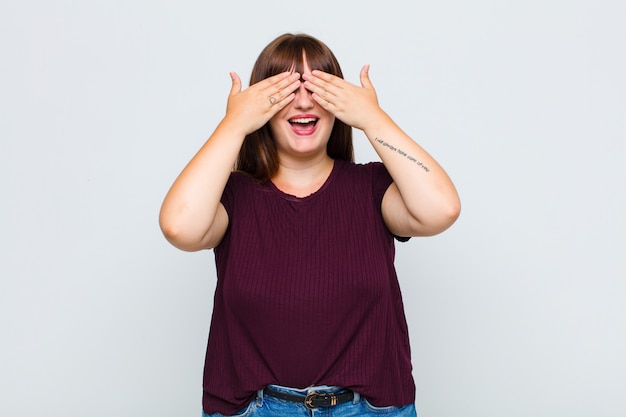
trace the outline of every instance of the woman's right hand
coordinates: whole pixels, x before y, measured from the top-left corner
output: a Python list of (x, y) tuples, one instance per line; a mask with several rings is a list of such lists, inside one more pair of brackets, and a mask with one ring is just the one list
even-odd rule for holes
[(242, 83), (237, 73), (231, 72), (232, 85), (227, 104), (226, 114), (224, 121), (236, 129), (242, 129), (244, 136), (256, 131), (263, 126), (277, 113), (292, 101), (295, 97), (295, 92), (300, 85), (300, 74), (296, 72), (284, 72), (268, 78), (254, 84), (242, 91)]

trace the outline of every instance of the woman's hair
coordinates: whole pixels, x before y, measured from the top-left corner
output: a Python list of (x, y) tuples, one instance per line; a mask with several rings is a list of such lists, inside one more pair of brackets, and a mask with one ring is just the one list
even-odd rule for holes
[[(317, 69), (344, 78), (340, 66), (332, 51), (323, 43), (314, 37), (304, 34), (285, 34), (278, 37), (264, 48), (257, 59), (252, 70), (250, 81), (250, 85), (282, 72), (292, 70), (302, 74), (304, 70), (303, 53), (305, 53), (307, 62), (311, 69)], [(277, 149), (268, 122), (263, 127), (247, 136), (239, 153), (235, 169), (247, 173), (260, 182), (268, 181), (278, 170), (279, 166)], [(354, 162), (354, 156), (352, 138), (352, 128), (336, 118), (327, 146), (327, 153), (331, 158)]]

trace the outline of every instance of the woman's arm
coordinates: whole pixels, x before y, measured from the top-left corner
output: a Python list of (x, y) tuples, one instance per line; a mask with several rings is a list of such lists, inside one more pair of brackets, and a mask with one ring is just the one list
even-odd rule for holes
[(306, 80), (305, 87), (312, 91), (314, 99), (323, 107), (345, 123), (360, 129), (364, 132), (394, 180), (384, 196), (382, 206), (383, 217), (391, 232), (399, 236), (419, 236), (432, 235), (442, 232), (455, 222), (460, 212), (460, 200), (454, 185), (442, 167), (419, 145), (398, 127), (395, 123), (378, 105), (376, 94), (368, 74), (369, 66), (364, 66), (360, 73), (361, 87), (351, 84), (340, 78), (320, 71), (315, 71), (302, 77)]
[[(161, 228), (167, 240), (179, 249), (191, 251), (215, 247), (221, 240), (228, 226), (228, 217), (226, 211), (220, 202), (223, 191), (234, 166), (241, 147), (246, 136), (261, 127), (275, 114), (295, 98), (294, 90), (298, 88), (300, 74), (287, 72), (268, 78), (241, 92), (241, 82), (237, 74), (231, 72), (232, 84), (226, 114), (214, 132), (183, 170), (172, 185), (163, 202), (159, 219)], [(277, 99), (274, 103), (270, 103), (269, 97)]]
[(382, 210), (385, 222), (392, 233), (399, 236), (426, 236), (441, 233), (454, 223), (460, 212), (460, 200), (454, 185), (444, 170), (425, 150), (409, 137), (389, 118), (383, 116), (380, 121), (374, 123), (365, 133), (379, 155), (394, 180), (383, 197)]

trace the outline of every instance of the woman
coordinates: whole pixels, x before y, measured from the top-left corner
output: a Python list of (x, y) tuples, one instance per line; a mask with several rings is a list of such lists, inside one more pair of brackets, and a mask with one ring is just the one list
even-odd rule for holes
[[(461, 205), (453, 183), (437, 162), (395, 124), (380, 107), (365, 65), (360, 73), (360, 87), (344, 81), (337, 59), (325, 44), (310, 36), (285, 34), (272, 41), (261, 53), (254, 66), (249, 87), (244, 90), (237, 74), (231, 73), (232, 84), (225, 115), (210, 138), (186, 166), (169, 191), (161, 209), (160, 224), (166, 238), (179, 249), (190, 251), (214, 248), (218, 279), (204, 371), (203, 415), (295, 415), (317, 410), (340, 416), (386, 413), (401, 416), (415, 415), (415, 388), (411, 373), (409, 340), (400, 291), (394, 267), (394, 239), (404, 241), (413, 236), (435, 235), (447, 229), (458, 217)], [(383, 162), (353, 163), (351, 127), (362, 130)]]

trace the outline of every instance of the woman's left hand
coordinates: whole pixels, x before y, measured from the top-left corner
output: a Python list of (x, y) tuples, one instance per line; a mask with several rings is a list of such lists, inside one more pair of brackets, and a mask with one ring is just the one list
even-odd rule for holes
[(360, 72), (360, 87), (334, 75), (318, 70), (303, 74), (304, 85), (307, 90), (311, 91), (313, 99), (323, 108), (345, 123), (361, 130), (366, 130), (368, 123), (373, 122), (378, 114), (384, 114), (378, 104), (377, 95), (368, 75), (369, 65), (364, 65)]

